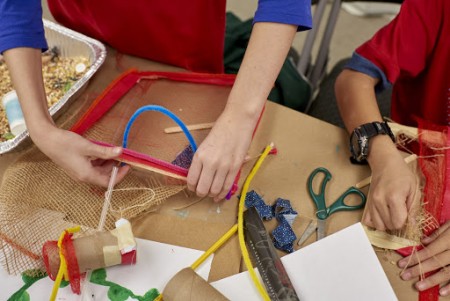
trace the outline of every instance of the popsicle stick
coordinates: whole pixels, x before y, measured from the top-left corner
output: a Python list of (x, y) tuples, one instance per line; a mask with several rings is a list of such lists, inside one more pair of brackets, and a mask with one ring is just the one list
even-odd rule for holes
[(418, 128), (402, 125), (397, 123), (389, 122), (388, 123), (388, 124), (392, 131), (395, 136), (399, 136), (398, 135), (403, 133), (410, 137), (414, 138), (418, 138)]
[(127, 164), (140, 169), (153, 172), (174, 178), (179, 180), (186, 181), (187, 181), (187, 178), (183, 176), (173, 173), (159, 169), (147, 165), (127, 160), (121, 159), (117, 161), (119, 161)]
[(395, 136), (397, 137), (402, 134), (403, 134), (410, 138), (415, 139), (419, 139), (419, 135), (422, 135), (421, 139), (423, 143), (438, 144), (442, 144), (443, 139), (446, 139), (446, 134), (442, 132), (431, 130), (423, 130), (420, 134), (418, 128), (402, 125), (397, 123), (393, 123), (387, 122), (392, 131)]
[[(364, 187), (370, 184), (371, 182), (371, 176), (368, 177), (362, 180), (355, 185), (355, 187), (359, 189)], [(411, 162), (416, 160), (417, 159), (417, 155), (415, 154), (411, 154), (411, 155), (404, 158), (405, 163), (409, 164)]]
[[(209, 129), (213, 127), (214, 123), (215, 122), (210, 122), (212, 123), (204, 123), (191, 125), (187, 125), (188, 130), (192, 131), (193, 130), (198, 130)], [(182, 132), (182, 129), (178, 126), (174, 126), (176, 127), (169, 127), (164, 129), (164, 132), (168, 134)]]

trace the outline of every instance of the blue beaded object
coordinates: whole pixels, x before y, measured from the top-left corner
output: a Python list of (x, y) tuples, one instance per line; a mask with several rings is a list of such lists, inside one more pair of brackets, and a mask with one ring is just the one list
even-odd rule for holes
[(294, 221), (298, 214), (292, 207), (290, 201), (285, 199), (279, 198), (276, 200), (275, 204), (271, 206), (266, 204), (260, 195), (259, 195), (253, 190), (246, 194), (245, 204), (247, 208), (255, 207), (262, 220), (271, 220), (274, 216), (279, 223), (272, 233), (274, 245), (277, 248), (286, 252), (291, 253), (294, 251), (293, 244), (297, 238), (292, 228)]
[(193, 159), (194, 153), (193, 149), (192, 149), (191, 145), (188, 145), (183, 151), (179, 153), (175, 159), (171, 163), (174, 165), (187, 169), (190, 167)]

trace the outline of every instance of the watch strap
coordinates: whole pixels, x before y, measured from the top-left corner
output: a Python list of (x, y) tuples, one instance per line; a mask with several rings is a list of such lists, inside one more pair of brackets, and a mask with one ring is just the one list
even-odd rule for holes
[[(350, 141), (352, 157), (353, 158), (352, 163), (356, 162), (364, 164), (366, 163), (366, 159), (369, 151), (369, 140), (374, 137), (380, 134), (384, 135), (388, 135), (392, 140), (395, 144), (395, 137), (392, 132), (387, 122), (383, 122), (375, 121), (376, 122), (367, 123), (360, 126), (355, 129), (350, 137)], [(359, 148), (359, 152), (355, 150), (352, 146), (352, 136), (355, 135), (358, 137)]]
[(379, 134), (389, 134), (391, 131), (389, 127), (386, 122), (373, 122), (363, 125), (367, 135), (367, 138), (370, 138), (375, 136)]
[(365, 124), (364, 124), (358, 127), (359, 130), (363, 132), (362, 134), (368, 138), (366, 139), (369, 139), (380, 134), (387, 135), (395, 142), (395, 137), (392, 132), (387, 122), (381, 122), (375, 121), (377, 122), (373, 122)]

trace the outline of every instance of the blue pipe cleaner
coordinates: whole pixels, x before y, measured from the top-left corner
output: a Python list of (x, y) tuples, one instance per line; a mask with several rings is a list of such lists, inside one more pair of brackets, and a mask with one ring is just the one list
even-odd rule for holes
[(194, 153), (196, 152), (197, 146), (191, 134), (184, 123), (173, 113), (167, 109), (161, 106), (155, 105), (147, 105), (140, 108), (132, 115), (127, 124), (125, 128), (122, 146), (126, 149), (128, 144), (128, 139), (129, 133), (131, 126), (139, 115), (144, 112), (149, 111), (155, 111), (160, 112), (171, 118), (173, 120), (179, 125), (189, 141), (189, 142)]

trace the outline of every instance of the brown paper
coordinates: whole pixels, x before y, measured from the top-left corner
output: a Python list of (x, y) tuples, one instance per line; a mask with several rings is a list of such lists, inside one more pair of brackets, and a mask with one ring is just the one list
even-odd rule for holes
[(187, 301), (191, 300), (200, 301), (216, 301), (229, 300), (208, 283), (190, 268), (185, 268), (176, 274), (169, 282), (166, 286), (163, 292), (163, 297), (164, 301)]
[[(221, 205), (221, 213), (217, 215), (216, 210), (218, 205), (213, 203), (212, 199), (206, 199), (182, 211), (176, 211), (169, 208), (179, 208), (182, 204), (193, 202), (180, 193), (179, 195), (171, 198), (165, 202), (156, 214), (149, 214), (131, 221), (135, 237), (205, 251), (235, 224), (234, 220), (236, 215), (233, 208), (237, 204), (233, 201), (229, 201)], [(208, 281), (212, 282), (239, 273), (241, 255), (237, 235), (235, 235), (215, 252)], [(188, 212), (187, 216), (181, 215)]]

